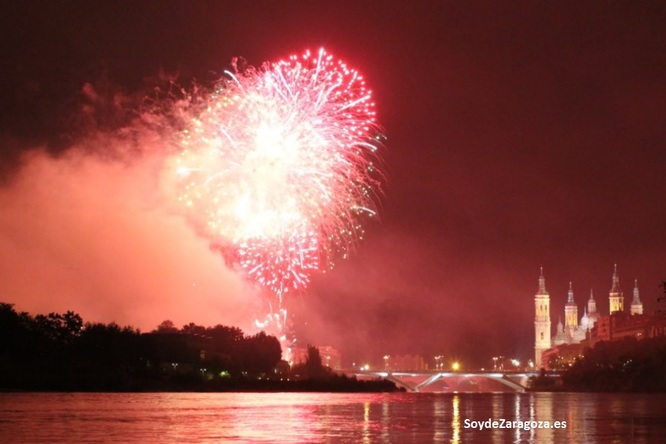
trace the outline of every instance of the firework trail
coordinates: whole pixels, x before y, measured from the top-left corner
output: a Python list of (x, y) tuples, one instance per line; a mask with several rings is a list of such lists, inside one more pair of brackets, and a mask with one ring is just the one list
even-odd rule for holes
[(310, 52), (256, 68), (239, 69), (234, 61), (234, 69), (210, 96), (204, 97), (182, 134), (176, 169), (179, 179), (179, 200), (204, 235), (224, 253), (225, 257), (244, 271), (247, 277), (272, 293), (277, 298), (277, 319), (287, 318), (282, 299), (285, 294), (306, 288), (313, 272), (330, 268), (335, 257), (345, 257), (363, 235), (362, 221), (375, 215), (381, 175), (376, 169), (378, 144), (380, 139), (371, 93), (360, 74), (329, 55), (323, 49), (314, 54)]

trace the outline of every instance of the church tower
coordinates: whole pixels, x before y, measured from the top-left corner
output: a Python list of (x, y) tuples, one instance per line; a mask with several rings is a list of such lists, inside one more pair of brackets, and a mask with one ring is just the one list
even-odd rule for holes
[(636, 315), (634, 314), (642, 315), (643, 313), (643, 305), (639, 297), (639, 292), (637, 284), (637, 280), (635, 280), (635, 285), (633, 291), (633, 298), (630, 309), (631, 313), (631, 315)]
[(551, 348), (551, 325), (549, 309), (550, 302), (549, 295), (545, 286), (545, 279), (543, 273), (543, 268), (541, 268), (541, 272), (539, 280), (539, 288), (534, 300), (535, 300), (535, 365), (537, 369), (542, 367), (542, 353)]
[(593, 295), (593, 291), (591, 288), (590, 293), (590, 297), (588, 301), (587, 311), (588, 317), (588, 328), (591, 330), (594, 326), (599, 318), (599, 314), (597, 313), (596, 302)]
[(577, 306), (574, 301), (574, 296), (572, 288), (572, 283), (570, 282), (568, 294), (568, 298), (567, 302), (565, 306), (565, 331), (568, 336), (573, 337), (575, 332), (578, 327), (578, 317)]
[(612, 287), (609, 293), (609, 313), (620, 312), (624, 309), (623, 303), (624, 301), (623, 294), (620, 288), (619, 277), (617, 271), (617, 263), (614, 267), (614, 272), (612, 280)]

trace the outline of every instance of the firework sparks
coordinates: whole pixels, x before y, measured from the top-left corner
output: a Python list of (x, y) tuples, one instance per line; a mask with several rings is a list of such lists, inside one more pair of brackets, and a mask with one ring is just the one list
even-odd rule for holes
[(182, 149), (177, 170), (182, 179), (182, 192), (179, 199), (199, 222), (205, 235), (232, 255), (251, 279), (278, 295), (306, 287), (312, 272), (331, 266), (333, 257), (339, 253), (345, 254), (363, 234), (361, 219), (375, 214), (375, 196), (379, 187), (378, 175), (374, 165), (379, 137), (371, 94), (359, 73), (321, 50), (316, 55), (309, 52), (256, 69), (250, 68), (233, 73), (205, 102), (203, 109), (191, 122), (182, 139)]
[(308, 52), (279, 62), (227, 73), (229, 78), (212, 94), (202, 100), (203, 105), (189, 123), (180, 142), (181, 151), (176, 168), (181, 190), (179, 200), (205, 236), (251, 279), (278, 297), (278, 311), (282, 309), (282, 296), (289, 292), (306, 288), (313, 272), (331, 267), (335, 256), (345, 256), (363, 235), (362, 220), (376, 215), (376, 200), (381, 178), (375, 166), (380, 138), (371, 93), (360, 74), (322, 50), (314, 54)]

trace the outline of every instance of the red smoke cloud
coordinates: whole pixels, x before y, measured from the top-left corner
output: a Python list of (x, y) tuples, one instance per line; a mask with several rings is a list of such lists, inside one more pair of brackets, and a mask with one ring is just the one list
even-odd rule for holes
[(22, 167), (0, 190), (0, 301), (14, 303), (17, 310), (33, 313), (76, 311), (87, 321), (115, 322), (148, 330), (169, 318), (179, 325), (192, 321), (203, 325), (226, 324), (248, 329), (253, 319), (262, 314), (261, 301), (256, 292), (236, 273), (225, 265), (221, 256), (213, 251), (179, 215), (169, 212), (160, 181), (160, 169), (165, 159), (154, 137), (144, 135), (129, 142), (112, 136), (98, 136), (69, 149), (56, 158), (39, 149), (29, 150), (22, 159)]

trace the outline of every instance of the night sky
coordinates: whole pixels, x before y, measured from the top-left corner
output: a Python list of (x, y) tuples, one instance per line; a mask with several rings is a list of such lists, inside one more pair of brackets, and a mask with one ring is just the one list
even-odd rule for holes
[[(363, 73), (374, 94), (380, 122), (387, 137), (383, 151), (387, 181), (381, 206), (381, 221), (367, 226), (367, 236), (350, 260), (339, 262), (332, 272), (315, 277), (309, 291), (292, 303), (301, 341), (338, 346), (349, 359), (367, 359), (385, 354), (440, 354), (485, 366), (493, 354), (531, 359), (534, 345), (534, 302), (540, 267), (544, 266), (554, 329), (571, 280), (580, 314), (592, 288), (601, 313), (607, 313), (613, 266), (617, 263), (627, 308), (636, 278), (647, 313), (658, 308), (659, 284), (666, 276), (666, 5), (662, 2), (501, 2), (420, 1), (410, 2), (180, 1), (113, 1), (4, 2), (0, 9), (0, 171), (0, 300), (32, 313), (73, 310), (89, 320), (133, 325), (149, 331), (162, 320), (247, 326), (260, 302), (250, 287), (182, 221), (162, 208), (152, 189), (153, 157), (121, 148), (112, 134), (132, 119), (133, 98), (149, 94), (156, 79), (170, 78), (187, 87), (195, 79), (204, 85), (219, 77), (235, 55), (254, 65), (322, 46)], [(150, 137), (137, 136), (136, 143), (152, 153), (159, 149)]]

